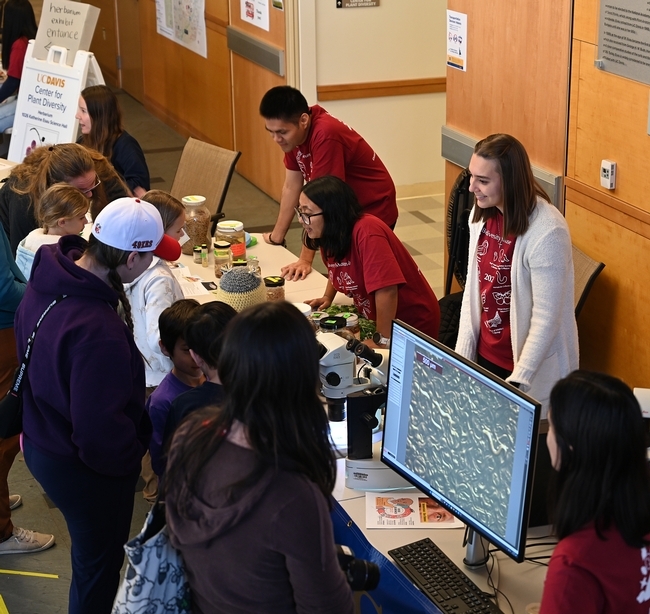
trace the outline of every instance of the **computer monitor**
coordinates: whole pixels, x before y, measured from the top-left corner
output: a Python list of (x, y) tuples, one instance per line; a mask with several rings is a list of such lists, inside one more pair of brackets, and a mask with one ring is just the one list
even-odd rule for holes
[(381, 460), (419, 489), (437, 501), (470, 527), (518, 562), (523, 561), (533, 478), (541, 405), (517, 389), (441, 344), (396, 319), (393, 323), (388, 371), (388, 386)]

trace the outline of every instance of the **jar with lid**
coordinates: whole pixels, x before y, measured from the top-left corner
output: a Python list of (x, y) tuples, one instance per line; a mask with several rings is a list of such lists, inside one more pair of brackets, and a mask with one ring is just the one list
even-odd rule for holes
[(202, 257), (201, 251), (201, 247), (196, 245), (193, 249), (193, 262), (197, 264), (201, 264), (201, 255)]
[(230, 244), (226, 241), (216, 241), (214, 248), (214, 256), (215, 278), (221, 278), (223, 271), (223, 267), (229, 267), (231, 262)]
[(279, 276), (269, 276), (264, 278), (264, 281), (266, 293), (266, 300), (271, 302), (276, 301), (281, 301), (285, 300), (285, 281), (283, 277)]
[(205, 196), (193, 195), (182, 197), (182, 202), (185, 207), (185, 227), (189, 240), (184, 243), (182, 247), (182, 253), (188, 255), (192, 255), (194, 246), (200, 246), (210, 240), (209, 232), (211, 219), (211, 215), (208, 209), (205, 205), (206, 200)]
[(310, 318), (312, 326), (316, 333), (319, 329), (319, 323), (320, 319), (328, 315), (327, 314), (327, 313), (323, 311), (316, 311), (311, 314)]
[(341, 317), (346, 319), (346, 328), (355, 338), (360, 339), (360, 331), (359, 316), (355, 313), (348, 312), (345, 312), (338, 314)]
[(354, 337), (346, 328), (347, 322), (346, 318), (339, 316), (332, 316), (326, 315), (319, 320), (319, 327), (321, 332), (330, 332), (335, 333), (348, 340)]
[(231, 245), (232, 260), (246, 260), (246, 242), (243, 222), (232, 220), (218, 222), (214, 239), (218, 241), (226, 241)]

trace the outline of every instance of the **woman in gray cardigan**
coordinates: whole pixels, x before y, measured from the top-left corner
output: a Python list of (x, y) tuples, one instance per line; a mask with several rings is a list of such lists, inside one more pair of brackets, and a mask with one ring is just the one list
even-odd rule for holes
[(574, 309), (574, 278), (571, 241), (566, 221), (534, 178), (528, 156), (522, 144), (509, 134), (494, 134), (477, 143), (469, 166), (472, 176), (469, 190), (475, 195), (475, 204), (470, 215), (470, 238), (467, 282), (464, 294), (456, 351), (523, 390), (543, 404), (543, 418), (547, 414), (549, 394), (554, 383), (578, 367), (578, 340)]

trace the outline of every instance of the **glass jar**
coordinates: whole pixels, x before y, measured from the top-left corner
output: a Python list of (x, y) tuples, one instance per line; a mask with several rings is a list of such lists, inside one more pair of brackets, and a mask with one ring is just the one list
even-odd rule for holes
[(243, 223), (239, 221), (231, 220), (218, 222), (216, 230), (215, 237), (216, 241), (226, 241), (231, 245), (232, 260), (246, 260), (246, 241)]
[(230, 244), (226, 241), (215, 241), (214, 256), (215, 278), (221, 278), (223, 272), (222, 267), (229, 267), (231, 262)]
[(339, 315), (333, 316), (326, 315), (319, 320), (319, 327), (322, 332), (332, 332), (348, 340), (354, 337), (347, 329), (347, 320)]
[(261, 268), (259, 262), (258, 256), (248, 256), (247, 261), (248, 269), (252, 272), (260, 276), (261, 278)]
[(285, 300), (285, 287), (284, 289), (285, 282), (284, 278), (277, 276), (264, 277), (264, 281), (266, 292), (266, 300), (271, 302), (276, 301), (281, 301)]
[(193, 249), (193, 262), (197, 264), (201, 264), (201, 247), (196, 245)]
[(182, 200), (185, 207), (185, 216), (186, 218), (185, 227), (189, 240), (182, 245), (182, 254), (191, 255), (195, 246), (200, 246), (210, 239), (209, 234), (211, 215), (208, 209), (205, 205), (206, 198), (198, 195), (184, 196)]
[(202, 267), (207, 268), (209, 263), (208, 260), (208, 248), (206, 243), (201, 244), (201, 263)]
[(320, 319), (328, 315), (323, 311), (316, 311), (311, 314), (310, 318), (312, 326), (316, 333), (319, 329), (319, 323)]
[(346, 319), (346, 329), (358, 339), (360, 339), (360, 330), (359, 317), (357, 314), (349, 312), (345, 312), (338, 314), (341, 317)]

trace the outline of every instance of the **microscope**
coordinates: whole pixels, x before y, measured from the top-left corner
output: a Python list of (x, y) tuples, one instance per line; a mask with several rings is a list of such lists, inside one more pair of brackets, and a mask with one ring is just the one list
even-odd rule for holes
[[(380, 462), (379, 455), (380, 441), (373, 445), (373, 431), (380, 423), (376, 413), (386, 403), (386, 385), (389, 350), (370, 348), (355, 338), (346, 339), (334, 333), (320, 332), (317, 336), (320, 346), (320, 376), (323, 394), (326, 400), (329, 420), (333, 422), (347, 421), (346, 487), (360, 490), (384, 490), (392, 488), (411, 487), (406, 481)], [(373, 459), (373, 447), (377, 453)]]

